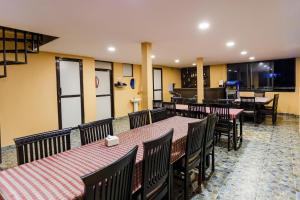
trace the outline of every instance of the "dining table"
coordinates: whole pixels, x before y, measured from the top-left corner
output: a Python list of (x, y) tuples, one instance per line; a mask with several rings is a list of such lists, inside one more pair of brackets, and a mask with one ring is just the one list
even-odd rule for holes
[[(229, 114), (233, 124), (233, 127), (236, 127), (237, 125), (237, 119), (239, 122), (239, 128), (240, 126), (239, 135), (236, 129), (237, 128), (233, 128), (233, 146), (234, 150), (238, 150), (241, 147), (243, 139), (243, 109), (235, 108), (229, 108)], [(176, 104), (176, 112), (182, 113), (184, 115), (189, 112), (188, 105), (186, 104)], [(206, 113), (208, 114), (210, 113), (210, 109), (209, 106), (206, 106)]]
[(119, 144), (111, 147), (106, 146), (104, 140), (101, 140), (85, 145), (51, 156), (8, 169), (0, 172), (0, 200), (17, 200), (21, 199), (32, 200), (55, 200), (59, 199), (61, 200), (82, 199), (84, 192), (84, 184), (80, 177), (105, 167), (111, 164), (126, 154), (136, 145), (138, 146), (133, 183), (133, 193), (141, 188), (142, 176), (143, 146), (143, 142), (155, 139), (166, 133), (173, 128), (174, 130), (172, 142), (171, 164), (180, 159), (185, 154), (185, 145), (188, 128), (188, 124), (194, 122), (199, 121), (199, 119), (190, 118), (179, 116), (175, 116), (170, 118), (118, 134), (119, 140)]
[[(255, 104), (260, 105), (266, 105), (272, 102), (273, 100), (273, 98), (265, 97), (255, 97)], [(240, 103), (241, 99), (239, 98), (234, 100), (236, 103)]]

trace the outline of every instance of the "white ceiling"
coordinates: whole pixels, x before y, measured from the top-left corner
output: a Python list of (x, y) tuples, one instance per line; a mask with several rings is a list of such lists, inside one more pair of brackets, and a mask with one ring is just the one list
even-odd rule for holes
[[(140, 42), (148, 41), (153, 43), (153, 52), (156, 56), (154, 64), (173, 66), (188, 66), (195, 61), (195, 57), (204, 57), (205, 64), (217, 64), (234, 62), (247, 61), (249, 56), (255, 56), (257, 60), (292, 57), (300, 56), (300, 0), (1, 0), (0, 25), (51, 35), (60, 37), (58, 39), (42, 47), (43, 51), (66, 53), (93, 57), (100, 60), (125, 62), (139, 64), (141, 60)], [(209, 21), (211, 25), (210, 29), (204, 32), (197, 30), (198, 23), (204, 20)], [(237, 44), (232, 48), (227, 48), (225, 44), (228, 40), (234, 40)], [(106, 49), (110, 44), (117, 48), (116, 52), (110, 54)], [(250, 53), (246, 56), (241, 56), (240, 51), (245, 49)], [(179, 64), (173, 63), (176, 58), (181, 59)]]

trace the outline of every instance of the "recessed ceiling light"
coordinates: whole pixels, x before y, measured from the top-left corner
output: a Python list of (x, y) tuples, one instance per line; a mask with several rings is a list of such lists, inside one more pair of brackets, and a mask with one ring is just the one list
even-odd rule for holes
[(181, 61), (179, 59), (175, 59), (174, 61), (175, 63), (179, 63)]
[(116, 50), (116, 48), (112, 46), (110, 46), (106, 49), (110, 52), (115, 52)]
[(244, 50), (245, 51), (241, 51), (240, 54), (243, 55), (247, 55), (248, 52)]
[(191, 64), (194, 66), (196, 66), (196, 63)]
[(227, 42), (226, 45), (227, 47), (231, 47), (235, 46), (235, 42), (231, 41)]
[(249, 60), (255, 60), (255, 57), (251, 56), (253, 57), (249, 57)]
[(198, 29), (203, 30), (207, 30), (210, 26), (211, 25), (207, 22), (202, 22), (198, 25)]
[(155, 55), (151, 55), (151, 58), (154, 59), (155, 59), (156, 56)]

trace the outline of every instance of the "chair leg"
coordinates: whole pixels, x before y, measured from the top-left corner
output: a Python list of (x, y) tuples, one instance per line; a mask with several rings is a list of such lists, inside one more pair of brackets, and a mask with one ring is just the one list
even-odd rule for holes
[(274, 118), (276, 118), (275, 114), (272, 114), (272, 124), (274, 125), (276, 121), (276, 119)]
[(184, 199), (187, 200), (189, 199), (189, 178), (190, 180), (189, 176), (189, 172), (187, 171), (185, 171), (185, 175), (184, 186)]
[(214, 148), (215, 148), (213, 144), (212, 152), (212, 156), (211, 154), (212, 158), (211, 160), (212, 164), (212, 172), (216, 171), (215, 170), (215, 154), (214, 150), (215, 152)]
[(230, 141), (231, 143), (230, 138), (230, 131), (228, 134), (228, 151), (230, 151)]

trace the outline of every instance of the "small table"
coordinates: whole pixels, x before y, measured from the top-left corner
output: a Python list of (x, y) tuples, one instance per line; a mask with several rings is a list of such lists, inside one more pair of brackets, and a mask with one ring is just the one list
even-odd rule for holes
[[(271, 103), (273, 100), (273, 98), (263, 97), (255, 97), (255, 104), (264, 105)], [(241, 100), (239, 99), (235, 99), (235, 102), (239, 103)]]
[[(231, 108), (229, 110), (229, 114), (231, 119), (233, 122), (233, 126), (236, 127), (236, 122), (238, 118), (240, 125), (240, 134), (238, 137), (236, 130), (236, 128), (233, 129), (233, 136), (234, 150), (237, 150), (241, 147), (242, 143), (243, 127), (242, 129), (243, 121), (243, 117), (242, 112), (243, 114), (243, 109)], [(179, 112), (183, 113), (184, 112), (188, 112), (188, 105), (180, 104), (176, 104), (176, 111)], [(206, 113), (210, 113), (210, 108), (208, 107), (206, 107)]]

